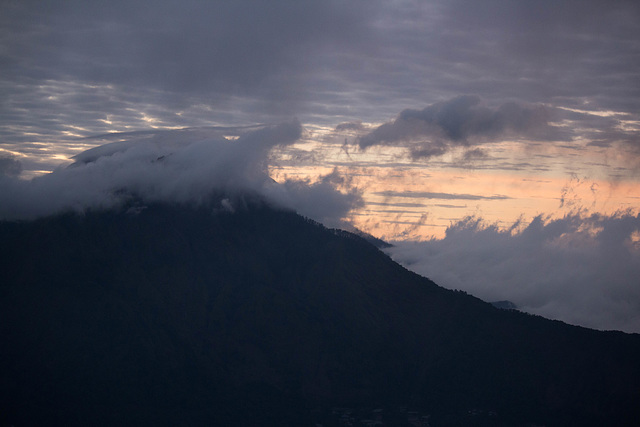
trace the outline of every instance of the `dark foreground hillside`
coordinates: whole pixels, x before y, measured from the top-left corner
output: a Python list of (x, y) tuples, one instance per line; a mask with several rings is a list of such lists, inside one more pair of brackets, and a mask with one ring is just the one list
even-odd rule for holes
[(0, 223), (0, 425), (335, 425), (379, 420), (390, 425), (514, 425), (640, 425), (640, 336), (613, 332), (599, 332), (494, 307), (463, 293), (446, 290), (398, 265), (373, 246), (355, 235), (328, 230), (299, 216), (256, 204), (229, 214), (210, 207), (191, 208), (162, 205), (120, 212), (101, 212), (53, 217), (25, 223)]

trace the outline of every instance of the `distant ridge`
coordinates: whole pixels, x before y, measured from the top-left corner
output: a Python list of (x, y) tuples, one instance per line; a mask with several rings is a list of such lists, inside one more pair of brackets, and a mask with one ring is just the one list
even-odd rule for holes
[(503, 300), (499, 301), (495, 301), (489, 303), (497, 308), (507, 310), (517, 310), (518, 306), (512, 302), (507, 300)]
[(273, 209), (259, 200), (250, 198), (232, 213), (219, 209), (220, 200), (197, 206), (162, 205), (126, 206), (119, 210), (60, 215), (27, 222), (0, 222), (0, 341), (0, 425), (340, 425), (341, 419), (359, 425), (375, 416), (386, 425), (410, 425), (428, 420), (431, 426), (476, 425), (603, 425), (632, 426), (640, 419), (640, 335), (589, 330), (511, 310), (501, 310), (464, 293), (446, 290), (400, 266), (364, 239), (347, 232), (334, 232), (291, 212)]

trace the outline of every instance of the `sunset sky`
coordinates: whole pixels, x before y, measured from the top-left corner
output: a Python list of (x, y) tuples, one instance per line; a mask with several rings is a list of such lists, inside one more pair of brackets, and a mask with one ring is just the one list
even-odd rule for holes
[[(87, 194), (114, 190), (102, 180), (115, 176), (117, 155), (133, 162), (129, 144), (156, 144), (145, 155), (164, 155), (183, 149), (184, 166), (222, 165), (234, 171), (230, 176), (244, 182), (232, 166), (241, 157), (243, 171), (262, 169), (281, 186), (265, 193), (330, 226), (349, 224), (397, 244), (393, 257), (442, 285), (463, 289), (487, 300), (510, 299), (525, 310), (587, 326), (640, 332), (640, 85), (640, 3), (632, 1), (558, 0), (308, 1), (15, 1), (0, 3), (0, 192), (0, 216), (9, 219), (36, 216), (105, 199)], [(89, 168), (104, 152), (114, 162), (99, 180)], [(92, 151), (69, 169), (75, 155), (110, 142), (107, 151)], [(152, 185), (148, 175), (135, 175), (139, 186)], [(182, 182), (182, 175), (170, 175), (166, 182)], [(201, 153), (222, 159), (207, 164)], [(201, 151), (200, 141), (219, 141)], [(536, 240), (523, 238), (537, 227)], [(611, 263), (605, 255), (624, 252)], [(535, 286), (543, 270), (549, 279)], [(216, 145), (225, 139), (239, 148)], [(268, 134), (269, 143), (254, 142)], [(201, 174), (210, 180), (223, 175)]]

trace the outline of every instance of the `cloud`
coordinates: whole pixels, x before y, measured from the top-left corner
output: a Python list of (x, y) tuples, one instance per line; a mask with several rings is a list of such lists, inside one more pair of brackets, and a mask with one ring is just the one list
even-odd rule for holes
[(260, 96), (262, 107), (290, 114), (290, 107), (305, 97), (307, 87), (302, 80), (312, 69), (308, 59), (308, 52), (318, 53), (330, 49), (338, 52), (342, 46), (356, 46), (368, 33), (366, 8), (361, 8), (358, 2), (325, 1), (301, 3), (286, 1), (265, 2), (254, 0), (242, 0), (230, 2), (204, 2), (195, 0), (125, 1), (116, 0), (108, 4), (78, 1), (70, 1), (39, 7), (27, 3), (11, 2), (2, 6), (2, 26), (12, 37), (5, 51), (5, 75), (14, 77), (20, 75), (37, 80), (85, 82), (92, 85), (109, 84), (124, 87), (160, 89), (167, 93), (161, 95), (164, 102), (177, 103), (188, 101), (183, 95), (199, 98), (201, 93), (214, 102), (233, 96)]
[[(561, 129), (545, 127), (545, 114), (555, 115), (557, 106), (596, 111), (611, 110), (629, 114), (628, 122), (638, 121), (640, 90), (637, 82), (638, 54), (640, 6), (634, 2), (561, 1), (521, 2), (453, 0), (383, 2), (374, 0), (292, 2), (287, 0), (215, 2), (162, 0), (94, 2), (72, 0), (35, 7), (31, 2), (0, 1), (0, 91), (3, 97), (0, 112), (5, 125), (0, 144), (34, 142), (48, 145), (36, 154), (46, 158), (54, 143), (69, 137), (136, 129), (272, 122), (295, 115), (305, 122), (334, 128), (336, 122), (346, 132), (366, 132), (357, 123), (380, 123), (408, 106), (431, 105), (435, 117), (421, 120), (430, 127), (405, 136), (419, 138), (410, 144), (397, 140), (402, 123), (379, 130), (362, 144), (406, 144), (415, 158), (431, 158), (467, 143), (472, 148), (481, 139), (503, 138), (503, 132), (545, 141)], [(637, 142), (638, 129), (621, 132), (587, 133), (599, 147), (610, 146), (613, 138)], [(474, 98), (459, 98), (454, 109), (455, 95), (478, 94), (486, 105), (464, 105)], [(12, 146), (11, 151), (25, 153), (26, 147)], [(577, 132), (568, 128), (559, 139)], [(385, 142), (387, 130), (397, 136)], [(483, 109), (495, 118), (482, 118)], [(541, 119), (541, 127), (528, 126)]]
[(478, 96), (460, 96), (444, 102), (435, 103), (421, 110), (409, 109), (403, 110), (394, 121), (382, 124), (371, 132), (359, 138), (358, 145), (364, 149), (376, 145), (404, 145), (409, 147), (413, 158), (438, 156), (444, 154), (454, 147), (460, 146), (467, 147), (486, 142), (497, 142), (510, 138), (524, 138), (543, 141), (568, 139), (568, 135), (550, 125), (550, 111), (542, 105), (526, 106), (511, 102), (503, 104), (496, 108), (486, 107)]
[(471, 149), (466, 151), (462, 159), (462, 162), (466, 163), (467, 162), (471, 162), (479, 160), (485, 160), (489, 158), (488, 154), (483, 150), (478, 148), (474, 148), (476, 149)]
[(22, 165), (20, 161), (11, 156), (4, 155), (0, 155), (0, 176), (16, 177), (21, 174), (22, 169)]
[(501, 0), (491, 0), (480, 3), (469, 0), (441, 2), (441, 28), (451, 28), (439, 41), (447, 45), (449, 60), (460, 60), (462, 69), (477, 80), (468, 81), (472, 87), (484, 88), (483, 96), (489, 96), (488, 92), (493, 91), (495, 96), (511, 96), (515, 93), (531, 102), (554, 102), (578, 108), (586, 103), (599, 109), (619, 111), (637, 111), (638, 86), (633, 84), (634, 76), (629, 71), (638, 65), (637, 50), (640, 31), (636, 23), (640, 17), (640, 6), (637, 2), (622, 0), (605, 4), (596, 0), (528, 1), (509, 2)]
[(335, 127), (335, 131), (361, 131), (366, 129), (366, 126), (360, 121), (356, 121), (354, 122), (346, 122), (340, 123)]
[[(337, 222), (348, 214), (351, 209), (361, 203), (360, 195), (354, 190), (343, 192), (338, 191), (338, 173), (317, 183), (312, 183), (289, 180), (278, 184), (268, 176), (269, 154), (274, 147), (293, 144), (301, 137), (302, 128), (299, 122), (294, 121), (271, 126), (264, 126), (245, 132), (236, 140), (227, 140), (220, 136), (221, 129), (190, 129), (178, 131), (164, 131), (146, 132), (123, 135), (126, 139), (95, 148), (76, 156), (76, 162), (65, 168), (60, 168), (49, 174), (26, 181), (5, 177), (0, 180), (0, 219), (28, 219), (71, 210), (80, 211), (90, 208), (107, 208), (120, 205), (133, 196), (144, 202), (164, 201), (184, 203), (196, 203), (206, 200), (212, 193), (221, 192), (231, 194), (247, 192), (260, 194), (276, 205), (298, 210), (314, 219)], [(225, 133), (231, 133), (231, 129), (225, 129)]]
[(347, 190), (343, 192), (336, 191), (336, 188), (345, 186), (345, 179), (335, 170), (314, 183), (307, 180), (287, 180), (278, 186), (269, 186), (263, 190), (268, 199), (284, 206), (295, 206), (298, 213), (317, 220), (330, 227), (343, 227), (342, 219), (347, 217), (350, 211), (364, 206), (361, 190), (347, 186)]
[(504, 230), (471, 216), (450, 226), (444, 239), (421, 242), (394, 242), (394, 247), (388, 250), (394, 259), (445, 287), (464, 290), (487, 301), (509, 300), (525, 311), (575, 324), (601, 329), (615, 329), (640, 334), (640, 215), (627, 211), (609, 215), (574, 213), (558, 219), (548, 219), (538, 216), (529, 225), (517, 224), (510, 230)]
[(380, 192), (376, 192), (375, 194), (391, 198), (409, 198), (430, 199), (453, 200), (503, 200), (510, 199), (510, 197), (503, 195), (493, 195), (489, 196), (465, 194), (433, 192), (399, 191), (384, 191)]

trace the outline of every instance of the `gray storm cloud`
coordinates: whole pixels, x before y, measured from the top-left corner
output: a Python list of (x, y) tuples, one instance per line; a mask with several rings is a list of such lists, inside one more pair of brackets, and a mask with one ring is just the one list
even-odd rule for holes
[[(385, 2), (376, 0), (274, 1), (241, 0), (222, 2), (147, 0), (96, 2), (71, 0), (44, 4), (22, 1), (0, 1), (0, 115), (8, 125), (0, 136), (0, 148), (28, 155), (27, 143), (62, 140), (69, 135), (89, 135), (149, 127), (183, 127), (277, 121), (296, 114), (303, 122), (334, 126), (337, 119), (350, 124), (380, 122), (409, 106), (430, 105), (424, 110), (409, 110), (361, 140), (361, 146), (401, 143), (399, 138), (416, 138), (409, 150), (416, 159), (442, 155), (452, 147), (476, 144), (477, 140), (505, 137), (504, 132), (535, 140), (566, 139), (545, 117), (554, 106), (593, 111), (609, 110), (624, 113), (628, 123), (638, 122), (640, 91), (635, 71), (638, 67), (640, 3), (629, 1), (501, 1), (442, 0)], [(614, 123), (607, 133), (591, 133), (589, 124), (579, 119), (568, 132), (596, 139), (600, 147), (622, 139), (635, 147), (639, 130)], [(50, 166), (23, 162), (24, 170), (50, 170)], [(452, 98), (460, 94), (478, 94), (490, 107), (472, 97)]]
[(450, 226), (444, 239), (421, 242), (394, 242), (394, 246), (388, 250), (392, 257), (412, 270), (428, 277), (444, 287), (463, 290), (487, 301), (509, 300), (525, 311), (574, 324), (601, 329), (616, 329), (640, 334), (640, 215), (629, 212), (620, 212), (613, 215), (585, 215), (577, 213), (553, 220), (538, 217), (518, 232), (485, 224), (478, 218), (468, 218)]
[(359, 2), (343, 2), (331, 0), (307, 2), (246, 0), (213, 2), (186, 0), (88, 2), (72, 0), (44, 6), (19, 2), (0, 5), (5, 17), (0, 19), (1, 33), (10, 35), (12, 42), (5, 46), (3, 71), (6, 76), (48, 80), (72, 80), (92, 84), (108, 84), (133, 88), (154, 88), (165, 92), (156, 102), (177, 105), (193, 102), (183, 96), (196, 97), (205, 94), (206, 102), (218, 103), (232, 95), (261, 98), (265, 108), (291, 111), (291, 107), (306, 96), (306, 88), (299, 79), (309, 71), (308, 52), (319, 52), (328, 49), (339, 50), (340, 46), (358, 44), (367, 33), (365, 28), (366, 8), (359, 7)]
[(74, 164), (26, 182), (8, 176), (0, 177), (0, 219), (28, 219), (68, 211), (81, 211), (91, 208), (107, 208), (117, 206), (133, 196), (144, 202), (162, 201), (184, 203), (196, 203), (206, 200), (213, 192), (236, 193), (248, 192), (261, 195), (277, 206), (294, 209), (305, 215), (317, 220), (334, 224), (347, 215), (352, 208), (362, 203), (360, 194), (355, 190), (343, 194), (328, 180), (322, 180), (318, 183), (301, 182), (290, 180), (277, 184), (268, 175), (269, 155), (272, 148), (292, 144), (301, 137), (302, 128), (299, 122), (294, 121), (272, 126), (264, 126), (243, 133), (235, 140), (228, 140), (220, 136), (221, 129), (200, 129), (135, 133), (123, 135), (126, 139), (92, 149), (78, 155)]
[(546, 141), (568, 139), (568, 135), (550, 125), (550, 112), (542, 105), (522, 105), (513, 102), (505, 103), (496, 108), (487, 107), (478, 96), (464, 95), (442, 102), (435, 103), (421, 110), (409, 109), (403, 110), (394, 121), (382, 124), (369, 133), (359, 138), (358, 145), (364, 149), (376, 145), (393, 145), (408, 146), (413, 158), (427, 158), (444, 154), (454, 147), (469, 147), (484, 142), (501, 141), (507, 138), (523, 138)]

